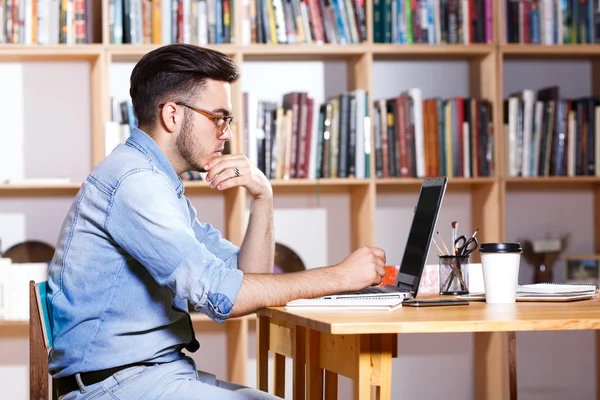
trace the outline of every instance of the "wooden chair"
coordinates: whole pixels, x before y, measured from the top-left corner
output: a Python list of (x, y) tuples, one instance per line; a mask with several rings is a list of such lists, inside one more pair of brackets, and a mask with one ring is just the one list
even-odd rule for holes
[[(50, 327), (47, 303), (47, 282), (36, 283), (30, 280), (29, 286), (30, 310), (29, 333), (29, 349), (30, 353), (29, 357), (30, 379), (30, 400), (49, 400), (49, 386), (48, 357), (48, 352), (52, 348), (53, 340)], [(51, 400), (57, 400), (58, 398), (53, 379), (52, 384)]]

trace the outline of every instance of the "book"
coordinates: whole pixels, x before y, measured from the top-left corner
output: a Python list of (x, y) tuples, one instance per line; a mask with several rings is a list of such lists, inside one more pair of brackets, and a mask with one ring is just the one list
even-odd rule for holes
[(391, 296), (381, 295), (383, 296), (361, 296), (331, 299), (322, 297), (311, 299), (299, 299), (288, 302), (285, 306), (287, 310), (310, 311), (349, 311), (366, 310), (371, 311), (375, 310), (386, 311), (392, 311), (402, 306), (403, 297)]

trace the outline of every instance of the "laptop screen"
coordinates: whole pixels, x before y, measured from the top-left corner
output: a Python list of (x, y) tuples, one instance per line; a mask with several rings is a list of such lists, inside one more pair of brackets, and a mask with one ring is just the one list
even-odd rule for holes
[(411, 288), (416, 291), (425, 265), (432, 237), (435, 231), (438, 216), (447, 184), (447, 178), (433, 178), (424, 180), (415, 210), (411, 227), (408, 237), (406, 246), (398, 275), (397, 285), (402, 287)]

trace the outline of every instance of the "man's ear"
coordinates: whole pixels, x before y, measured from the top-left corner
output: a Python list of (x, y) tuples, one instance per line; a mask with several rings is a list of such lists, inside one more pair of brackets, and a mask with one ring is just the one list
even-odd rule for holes
[(161, 121), (166, 130), (170, 133), (176, 132), (181, 116), (179, 107), (173, 102), (167, 102), (161, 109)]

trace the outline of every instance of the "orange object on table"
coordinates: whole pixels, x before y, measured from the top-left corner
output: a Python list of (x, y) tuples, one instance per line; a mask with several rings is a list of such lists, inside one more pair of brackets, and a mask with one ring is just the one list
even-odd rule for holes
[(384, 267), (386, 272), (384, 276), (380, 285), (379, 286), (391, 285), (395, 285), (396, 283), (397, 276), (399, 269), (399, 265), (389, 265), (391, 266), (386, 266)]

